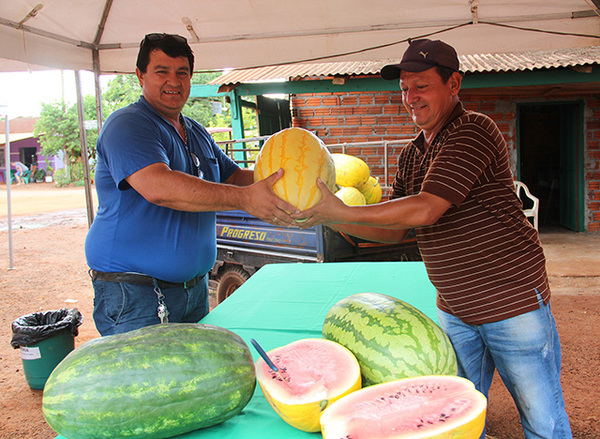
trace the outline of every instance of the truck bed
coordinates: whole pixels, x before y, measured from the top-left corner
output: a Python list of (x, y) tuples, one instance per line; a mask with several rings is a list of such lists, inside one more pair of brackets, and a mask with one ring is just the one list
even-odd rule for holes
[[(211, 285), (215, 288), (220, 302), (256, 271), (265, 264), (290, 262), (309, 263), (358, 261), (412, 261), (421, 260), (415, 237), (411, 236), (399, 244), (384, 244), (361, 240), (339, 232), (325, 226), (319, 226), (307, 229), (275, 226), (254, 217), (243, 211), (217, 212), (217, 260), (210, 275)], [(226, 278), (228, 282), (227, 288), (219, 284)], [(230, 291), (218, 291), (225, 289)]]

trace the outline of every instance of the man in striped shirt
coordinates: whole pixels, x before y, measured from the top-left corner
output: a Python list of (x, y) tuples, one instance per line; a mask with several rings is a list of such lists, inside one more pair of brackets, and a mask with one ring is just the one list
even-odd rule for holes
[(415, 139), (400, 153), (391, 201), (369, 206), (346, 206), (319, 183), (324, 196), (320, 204), (295, 217), (308, 220), (301, 227), (324, 224), (365, 239), (384, 242), (400, 242), (412, 227), (416, 229), (419, 246), (430, 280), (437, 289), (438, 321), (453, 343), (459, 363), (459, 373), (473, 382), (487, 398), (495, 369), (499, 373), (518, 406), (526, 438), (572, 438), (560, 383), (561, 356), (559, 339), (550, 306), (550, 294), (543, 250), (537, 232), (523, 215), (522, 206), (515, 193), (507, 146), (497, 126), (488, 116), (464, 110), (459, 98), (462, 77), (456, 52), (452, 47), (438, 40), (412, 40), (400, 64), (385, 66), (380, 73), (384, 79), (399, 79), (405, 108), (421, 131)]

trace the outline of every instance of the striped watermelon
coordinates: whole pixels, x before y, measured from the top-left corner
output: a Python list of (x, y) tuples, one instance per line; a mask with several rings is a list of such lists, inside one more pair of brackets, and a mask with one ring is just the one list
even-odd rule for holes
[(275, 183), (273, 187), (276, 195), (302, 210), (308, 209), (318, 203), (322, 199), (322, 194), (316, 183), (319, 177), (332, 192), (335, 187), (335, 169), (332, 156), (322, 141), (310, 131), (295, 127), (282, 130), (270, 137), (262, 148), (257, 157), (254, 169), (254, 181), (263, 180), (281, 168), (285, 171), (284, 176)]
[(376, 293), (359, 293), (342, 299), (330, 309), (326, 316), (323, 327), (323, 337), (341, 344), (354, 353), (361, 367), (364, 387), (402, 378), (425, 375), (457, 375), (457, 363), (453, 348), (448, 338), (438, 325), (418, 309), (394, 297)]
[(154, 439), (165, 438), (221, 423), (239, 413), (251, 399), (256, 385), (256, 378), (253, 360), (248, 347), (238, 335), (226, 329), (209, 325), (186, 323), (173, 323), (147, 327), (125, 333), (95, 339), (74, 350), (54, 369), (45, 386), (43, 397), (43, 413), (49, 425), (56, 431), (69, 439), (136, 438)]

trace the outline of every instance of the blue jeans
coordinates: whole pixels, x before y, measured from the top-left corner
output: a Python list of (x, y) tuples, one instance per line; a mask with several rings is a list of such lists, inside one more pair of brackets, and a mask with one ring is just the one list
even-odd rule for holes
[[(126, 332), (143, 327), (160, 323), (157, 311), (158, 299), (153, 287), (126, 283), (92, 280), (95, 293), (93, 317), (97, 329), (102, 336)], [(208, 275), (192, 288), (165, 288), (161, 290), (169, 313), (168, 321), (172, 323), (196, 323), (209, 312)]]
[[(471, 380), (479, 391), (488, 397), (495, 369), (496, 369), (514, 400), (518, 409), (526, 439), (540, 438), (549, 439), (562, 439), (573, 438), (566, 412), (560, 380), (561, 362), (561, 348), (554, 318), (549, 305), (547, 307), (540, 298), (540, 309), (497, 322), (479, 325), (467, 325), (457, 318), (438, 309), (438, 321), (452, 342), (457, 356), (459, 375)], [(485, 431), (480, 438), (485, 437)]]

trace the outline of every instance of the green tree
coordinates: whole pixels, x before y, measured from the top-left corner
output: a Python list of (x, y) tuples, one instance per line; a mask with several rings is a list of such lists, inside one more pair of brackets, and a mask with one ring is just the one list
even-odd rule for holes
[[(40, 140), (43, 154), (47, 156), (58, 155), (62, 150), (67, 168), (63, 177), (65, 184), (69, 184), (73, 181), (81, 180), (83, 175), (77, 109), (76, 104), (68, 108), (64, 103), (55, 103), (51, 104), (42, 104), (42, 109), (34, 133)], [(102, 113), (104, 121), (113, 112), (137, 101), (141, 94), (141, 88), (136, 75), (118, 75), (107, 84), (102, 96)], [(189, 99), (182, 112), (206, 127), (231, 127), (231, 121), (229, 104), (223, 102), (222, 98), (199, 98)], [(86, 135), (89, 160), (92, 174), (94, 172), (98, 129), (86, 129)], [(96, 120), (96, 101), (94, 95), (86, 95), (83, 99), (85, 120)], [(206, 84), (221, 74), (217, 72), (196, 72), (192, 77), (192, 84)], [(244, 108), (244, 120), (248, 119), (248, 129), (256, 129), (255, 115), (250, 116), (246, 114), (248, 109)], [(212, 105), (216, 102), (222, 103), (222, 111), (216, 115)], [(223, 134), (223, 140), (228, 138), (228, 134)]]
[[(111, 113), (118, 109), (122, 108), (138, 100), (142, 92), (136, 75), (118, 75), (108, 83), (107, 89), (103, 93), (103, 114), (104, 118), (108, 117)], [(212, 102), (220, 100), (219, 98), (198, 98), (194, 99), (189, 99), (182, 111), (183, 114), (194, 119), (204, 126), (213, 126), (217, 122), (230, 124), (230, 120), (228, 109), (224, 105), (224, 110), (220, 120), (213, 112)], [(192, 79), (192, 84), (206, 84), (213, 79), (219, 76), (220, 72), (198, 72), (193, 74)]]
[(46, 156), (54, 156), (59, 155), (62, 151), (65, 166), (68, 167), (80, 159), (81, 155), (81, 148), (79, 138), (78, 120), (76, 106), (67, 109), (64, 103), (56, 103), (49, 104), (42, 103), (42, 109), (40, 113), (40, 117), (35, 125), (33, 134), (38, 138), (42, 149), (42, 154)]
[[(86, 129), (86, 141), (88, 152), (88, 158), (92, 164), (95, 164), (96, 154), (96, 144), (98, 136), (98, 131), (97, 126), (96, 128)], [(84, 120), (89, 121), (97, 121), (96, 100), (93, 95), (87, 95), (83, 98), (84, 114)], [(106, 102), (102, 101), (103, 113), (104, 115), (105, 107), (105, 103)]]
[(141, 94), (141, 88), (136, 75), (118, 75), (108, 83), (106, 91), (103, 92), (102, 100), (103, 104), (103, 115), (105, 119), (107, 117), (113, 112), (118, 109), (122, 108), (138, 100)]

